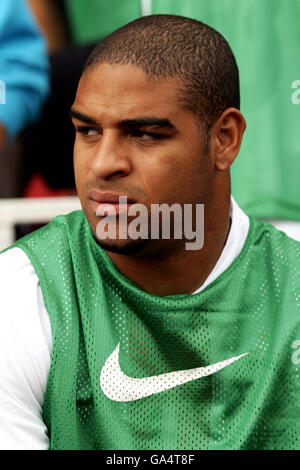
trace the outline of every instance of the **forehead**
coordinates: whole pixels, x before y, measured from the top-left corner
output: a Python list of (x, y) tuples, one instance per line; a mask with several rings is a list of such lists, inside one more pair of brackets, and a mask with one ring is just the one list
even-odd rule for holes
[(179, 103), (178, 92), (180, 85), (175, 79), (152, 79), (140, 68), (130, 65), (122, 65), (114, 66), (104, 63), (94, 68), (88, 69), (83, 73), (79, 83), (74, 104), (92, 115), (105, 112), (119, 119), (133, 117), (138, 114), (146, 115), (149, 113), (152, 115), (170, 116), (175, 113), (184, 112)]

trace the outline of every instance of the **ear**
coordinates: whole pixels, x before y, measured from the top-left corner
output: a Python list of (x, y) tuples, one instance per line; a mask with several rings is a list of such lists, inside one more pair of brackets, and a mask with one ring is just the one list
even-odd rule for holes
[(217, 169), (223, 171), (228, 169), (234, 161), (239, 151), (241, 144), (244, 131), (245, 131), (246, 125), (245, 119), (239, 110), (235, 108), (227, 108), (222, 114), (212, 127), (211, 132), (211, 150)]

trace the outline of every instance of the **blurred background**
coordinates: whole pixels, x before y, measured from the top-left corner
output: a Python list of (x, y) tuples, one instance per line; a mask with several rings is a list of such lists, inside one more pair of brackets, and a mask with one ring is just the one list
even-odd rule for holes
[(0, 97), (0, 249), (57, 215), (78, 208), (72, 161), (74, 133), (68, 112), (73, 102), (83, 65), (95, 43), (117, 28), (142, 15), (161, 13), (177, 14), (198, 19), (217, 29), (228, 41), (236, 57), (240, 72), (241, 96), (241, 110), (248, 123), (240, 153), (232, 167), (232, 193), (239, 205), (249, 214), (269, 221), (300, 241), (300, 131), (300, 62), (298, 56), (300, 48), (300, 0), (294, 0), (162, 0), (0, 0), (0, 79), (5, 85), (5, 96)]

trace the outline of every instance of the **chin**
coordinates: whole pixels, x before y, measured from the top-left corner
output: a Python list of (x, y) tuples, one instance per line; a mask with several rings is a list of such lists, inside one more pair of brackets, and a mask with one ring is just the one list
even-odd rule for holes
[(138, 253), (144, 250), (147, 245), (149, 240), (145, 239), (129, 240), (123, 240), (119, 242), (116, 240), (100, 240), (94, 235), (95, 240), (100, 247), (106, 251), (123, 255), (133, 255)]

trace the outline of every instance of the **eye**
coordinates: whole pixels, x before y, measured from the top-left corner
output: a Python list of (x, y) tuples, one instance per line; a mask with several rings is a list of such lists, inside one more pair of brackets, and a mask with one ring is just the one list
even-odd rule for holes
[(148, 132), (141, 130), (133, 130), (131, 133), (132, 136), (144, 140), (157, 140), (162, 138), (163, 136), (160, 134), (159, 134)]
[(95, 129), (90, 127), (84, 126), (80, 126), (76, 128), (76, 131), (81, 134), (88, 137), (97, 135), (99, 132)]

